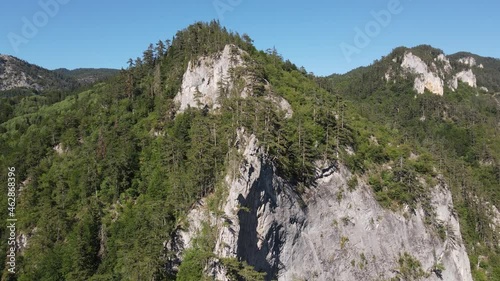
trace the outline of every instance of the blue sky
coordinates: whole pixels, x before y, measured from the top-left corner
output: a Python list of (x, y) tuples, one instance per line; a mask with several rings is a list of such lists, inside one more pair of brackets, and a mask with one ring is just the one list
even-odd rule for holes
[[(13, 55), (46, 68), (110, 67), (115, 68), (125, 67), (128, 58), (140, 56), (149, 43), (170, 38), (179, 30), (196, 21), (207, 21), (217, 19), (229, 29), (250, 35), (258, 49), (265, 49), (275, 46), (284, 57), (318, 75), (327, 75), (333, 73), (344, 73), (356, 67), (367, 65), (387, 54), (395, 47), (428, 44), (444, 50), (448, 54), (460, 51), (469, 51), (480, 55), (500, 58), (500, 1), (488, 0), (337, 0), (326, 1), (262, 0), (185, 0), (181, 1), (153, 0), (3, 0), (0, 4), (0, 53)], [(49, 3), (49, 9), (43, 10), (41, 3)], [(378, 22), (372, 13), (381, 15)]]

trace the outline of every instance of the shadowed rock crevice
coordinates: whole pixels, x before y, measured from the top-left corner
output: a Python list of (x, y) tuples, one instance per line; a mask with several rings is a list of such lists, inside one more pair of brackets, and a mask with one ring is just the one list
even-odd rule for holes
[[(193, 209), (188, 216), (189, 230), (180, 233), (186, 247), (199, 231), (202, 221), (213, 221), (217, 229), (217, 241), (214, 253), (219, 258), (234, 258), (246, 262), (258, 271), (267, 273), (266, 280), (377, 280), (395, 277), (399, 255), (406, 252), (421, 263), (421, 269), (430, 274), (435, 264), (442, 264), (446, 269), (439, 274), (431, 274), (425, 280), (472, 280), (468, 259), (460, 234), (458, 221), (451, 211), (453, 205), (451, 193), (444, 182), (430, 188), (431, 206), (436, 212), (436, 218), (450, 227), (444, 240), (425, 224), (426, 213), (422, 207), (418, 207), (412, 212), (408, 209), (395, 212), (382, 208), (374, 197), (370, 187), (360, 179), (357, 189), (347, 192), (348, 180), (353, 176), (342, 164), (318, 166), (316, 185), (307, 187), (300, 197), (294, 190), (294, 186), (277, 174), (276, 169), (266, 158), (254, 135), (247, 136), (240, 130), (239, 135), (242, 144), (240, 151), (244, 158), (240, 164), (238, 176), (226, 179), (229, 193), (224, 207), (224, 223), (207, 214), (202, 204)], [(225, 268), (214, 263), (206, 269), (216, 280), (229, 281)]]
[[(268, 208), (271, 213), (276, 207), (276, 197), (282, 192), (273, 188), (273, 177), (274, 173), (273, 166), (263, 163), (259, 178), (253, 183), (246, 198), (240, 195), (238, 200), (241, 207), (238, 212), (238, 216), (240, 224), (240, 230), (238, 236), (237, 254), (238, 258), (245, 261), (252, 266), (258, 271), (267, 273), (266, 280), (276, 280), (279, 269), (280, 258), (280, 252), (284, 238), (282, 232), (282, 227), (273, 221), (270, 225), (262, 225), (267, 223), (262, 216), (263, 209)], [(263, 234), (258, 232), (265, 226), (268, 230)]]

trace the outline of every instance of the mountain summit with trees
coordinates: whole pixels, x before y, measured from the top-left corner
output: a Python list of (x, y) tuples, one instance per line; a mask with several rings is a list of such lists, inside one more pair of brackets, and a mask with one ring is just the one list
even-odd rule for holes
[[(128, 67), (111, 77), (49, 103), (43, 93), (35, 97), (2, 97), (8, 109), (0, 124), (0, 167), (14, 166), (18, 172), (18, 271), (12, 276), (3, 265), (3, 280), (425, 280), (497, 280), (499, 273), (498, 200), (500, 181), (499, 106), (495, 76), (498, 61), (468, 54), (444, 57), (454, 67), (471, 69), (476, 78), (476, 88), (457, 77), (456, 87), (444, 87), (442, 97), (414, 86), (425, 64), (428, 73), (446, 68), (432, 47), (400, 48), (373, 65), (342, 75), (317, 77), (282, 57), (276, 49), (256, 50), (249, 35), (230, 32), (216, 21), (195, 23), (169, 39), (150, 44), (140, 57), (128, 60)], [(411, 54), (418, 66), (405, 69), (403, 59)], [(6, 241), (8, 234), (3, 227), (0, 236)], [(5, 172), (0, 174), (1, 180), (7, 182)], [(7, 220), (5, 211), (0, 213), (0, 218)]]

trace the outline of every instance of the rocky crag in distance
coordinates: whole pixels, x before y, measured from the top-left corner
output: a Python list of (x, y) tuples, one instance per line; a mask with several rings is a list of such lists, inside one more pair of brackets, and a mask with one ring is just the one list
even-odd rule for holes
[[(224, 258), (234, 258), (246, 262), (267, 275), (266, 280), (378, 280), (404, 276), (404, 256), (420, 263), (417, 273), (424, 280), (472, 280), (469, 261), (461, 235), (450, 192), (444, 180), (432, 188), (431, 204), (435, 214), (433, 223), (427, 222), (423, 207), (409, 208), (395, 212), (382, 208), (376, 200), (365, 179), (360, 178), (352, 189), (347, 186), (353, 175), (341, 162), (329, 163), (316, 162), (317, 174), (315, 186), (306, 186), (303, 193), (299, 194), (291, 183), (277, 173), (277, 169), (255, 136), (240, 128), (237, 139), (237, 149), (242, 158), (225, 177), (226, 198), (222, 202), (217, 213), (209, 210), (206, 198), (201, 199), (188, 215), (186, 227), (179, 226), (165, 246), (168, 252), (175, 253), (168, 264), (168, 270), (175, 273), (183, 258), (183, 253), (190, 248), (206, 223), (213, 229), (217, 238), (213, 252), (215, 257), (204, 270), (217, 280), (229, 280), (228, 274), (220, 260)], [(184, 76), (182, 88), (176, 99), (180, 104), (180, 111), (190, 106), (214, 110), (218, 108), (217, 84), (224, 80), (233, 88), (232, 81), (224, 79), (232, 68), (242, 65), (239, 55), (231, 60), (231, 47), (227, 46), (222, 53), (210, 58), (204, 57), (197, 62), (191, 62)], [(417, 58), (407, 52), (404, 57), (403, 66), (422, 72), (426, 71)], [(290, 115), (294, 113), (284, 99), (275, 104)], [(244, 86), (241, 96), (252, 94)], [(433, 78), (437, 86), (441, 85), (438, 79)], [(441, 233), (436, 226), (441, 226)]]
[(0, 55), (0, 92), (5, 91), (24, 89), (39, 92), (51, 90), (71, 90), (84, 85), (90, 85), (97, 82), (117, 74), (119, 70), (113, 69), (77, 69), (73, 70), (63, 69), (49, 70), (35, 65), (9, 55)]
[(16, 89), (29, 89), (37, 91), (41, 91), (51, 89), (63, 89), (75, 87), (75, 82), (71, 78), (65, 77), (60, 74), (52, 72), (51, 71), (28, 63), (12, 56), (4, 55), (0, 55), (0, 91), (4, 91)]
[[(447, 56), (439, 50), (431, 50), (430, 55), (427, 52), (424, 60), (420, 54), (423, 49), (430, 48), (425, 46), (412, 49), (400, 48), (386, 58), (392, 60), (392, 62), (385, 75), (385, 81), (394, 81), (397, 76), (406, 78), (410, 75), (414, 75), (414, 88), (417, 93), (423, 94), (426, 90), (434, 94), (443, 95), (447, 89), (453, 91), (457, 90), (459, 82), (464, 83), (473, 88), (478, 88), (482, 91), (487, 92), (491, 92), (495, 90), (485, 81), (478, 82), (477, 73), (482, 76), (486, 73), (496, 72), (499, 71), (478, 61), (484, 61), (488, 62), (489, 59), (466, 53), (463, 53)], [(495, 60), (490, 58), (489, 60)]]

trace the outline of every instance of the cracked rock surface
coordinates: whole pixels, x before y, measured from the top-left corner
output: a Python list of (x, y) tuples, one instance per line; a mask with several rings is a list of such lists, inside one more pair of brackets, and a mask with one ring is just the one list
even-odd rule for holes
[[(468, 256), (461, 238), (458, 221), (454, 213), (451, 195), (444, 181), (432, 188), (432, 205), (436, 213), (437, 222), (446, 226), (446, 238), (441, 238), (425, 221), (425, 214), (421, 206), (412, 212), (407, 208), (399, 212), (383, 209), (375, 199), (370, 188), (360, 180), (357, 188), (351, 192), (347, 190), (347, 182), (352, 174), (341, 164), (333, 165), (319, 172), (316, 186), (308, 187), (306, 192), (300, 196), (293, 190), (292, 186), (278, 175), (274, 167), (260, 148), (257, 138), (239, 130), (239, 150), (243, 156), (237, 175), (226, 177), (228, 195), (222, 210), (225, 224), (213, 217), (201, 203), (189, 215), (189, 229), (178, 229), (175, 240), (179, 246), (178, 255), (182, 260), (182, 252), (197, 234), (202, 221), (210, 221), (217, 231), (217, 240), (214, 254), (219, 257), (234, 257), (247, 262), (258, 270), (267, 273), (267, 280), (375, 280), (394, 277), (398, 266), (397, 261), (400, 254), (407, 252), (421, 262), (423, 271), (431, 272), (432, 267), (439, 263), (445, 267), (442, 276), (443, 280), (472, 280)], [(205, 270), (218, 280), (229, 280), (223, 268), (215, 262)], [(432, 273), (426, 280), (441, 280), (436, 274)]]

